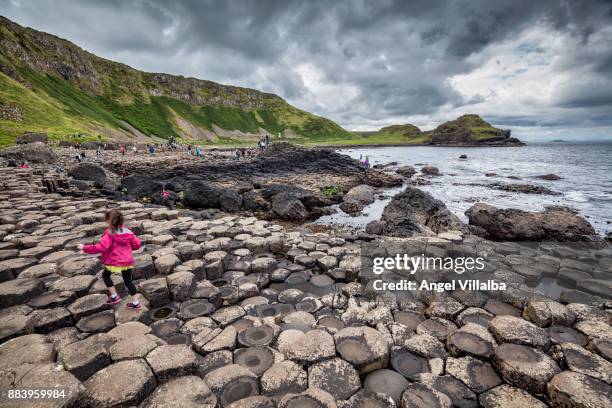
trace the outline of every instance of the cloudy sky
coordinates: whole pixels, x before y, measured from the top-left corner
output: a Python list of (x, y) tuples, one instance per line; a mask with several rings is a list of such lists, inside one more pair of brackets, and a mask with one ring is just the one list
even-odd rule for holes
[(471, 0), (467, 1), (403, 0), (340, 1), (242, 0), (159, 0), (79, 0), (0, 0), (0, 13), (18, 23), (61, 36), (98, 55), (142, 70), (190, 76), (277, 93), (298, 107), (331, 118), (350, 130), (370, 130), (397, 123), (413, 123), (426, 129), (465, 113), (478, 113), (495, 125), (512, 128), (515, 134), (530, 140), (553, 138), (612, 139), (612, 1), (587, 0)]

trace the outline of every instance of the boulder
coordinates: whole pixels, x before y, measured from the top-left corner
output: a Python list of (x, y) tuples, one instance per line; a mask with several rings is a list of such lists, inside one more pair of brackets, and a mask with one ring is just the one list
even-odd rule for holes
[(103, 186), (106, 183), (107, 177), (105, 170), (100, 166), (94, 163), (86, 162), (81, 162), (72, 167), (68, 171), (68, 175), (72, 177), (77, 180), (91, 181), (95, 183), (99, 187)]
[(195, 208), (219, 208), (219, 200), (223, 192), (218, 188), (200, 180), (196, 180), (189, 183), (185, 186), (183, 202), (187, 206)]
[(188, 300), (195, 289), (196, 285), (195, 274), (188, 272), (175, 272), (167, 277), (167, 285), (173, 300), (179, 302), (183, 301)]
[(462, 230), (464, 227), (459, 218), (451, 213), (446, 207), (442, 201), (435, 199), (428, 193), (413, 187), (407, 187), (404, 191), (394, 196), (390, 203), (385, 207), (381, 220), (385, 223), (383, 231), (385, 235), (400, 237), (409, 237), (416, 233), (431, 231), (438, 233), (450, 230)]
[(44, 143), (37, 142), (33, 143), (29, 143), (24, 145), (15, 146), (0, 150), (0, 157), (2, 157), (15, 160), (19, 162), (24, 161), (31, 163), (44, 164), (55, 164), (58, 160), (58, 156)]
[(221, 207), (224, 211), (231, 212), (237, 212), (241, 210), (242, 206), (243, 200), (241, 195), (235, 191), (231, 190), (226, 190), (219, 196), (219, 203)]
[(305, 207), (299, 199), (287, 193), (282, 193), (274, 196), (271, 207), (272, 215), (280, 219), (292, 221), (305, 221), (308, 217), (308, 212)]
[(435, 176), (439, 176), (440, 174), (439, 170), (437, 167), (433, 166), (425, 166), (421, 168), (421, 173), (425, 174), (423, 175)]
[(47, 144), (48, 142), (48, 137), (46, 133), (37, 133), (31, 132), (29, 133), (24, 133), (23, 135), (19, 136), (16, 137), (15, 143), (19, 145), (19, 144), (38, 143), (36, 142)]
[(346, 202), (353, 201), (365, 205), (372, 204), (375, 200), (375, 195), (376, 191), (373, 187), (363, 184), (365, 185), (359, 185), (350, 189), (343, 197), (343, 201)]
[(485, 203), (476, 203), (465, 212), (470, 224), (484, 229), (492, 240), (525, 241), (539, 241), (543, 240), (556, 241), (581, 241), (600, 242), (601, 239), (590, 223), (573, 212), (563, 207), (550, 207), (541, 212), (528, 212), (516, 209), (500, 209)]
[(413, 167), (409, 165), (405, 165), (396, 169), (396, 172), (401, 175), (407, 178), (409, 178), (416, 174), (416, 169)]
[(0, 304), (5, 307), (26, 303), (43, 292), (45, 286), (42, 280), (34, 279), (14, 279), (1, 283), (0, 284)]

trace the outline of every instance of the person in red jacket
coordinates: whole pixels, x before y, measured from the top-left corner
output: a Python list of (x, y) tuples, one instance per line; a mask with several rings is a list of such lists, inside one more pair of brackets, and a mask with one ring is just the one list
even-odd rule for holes
[(79, 245), (78, 248), (87, 254), (101, 254), (100, 259), (105, 268), (102, 274), (102, 277), (109, 291), (109, 296), (106, 303), (113, 305), (119, 303), (121, 299), (114, 286), (111, 276), (112, 273), (121, 273), (126, 287), (131, 297), (131, 301), (127, 303), (127, 307), (133, 309), (140, 310), (142, 306), (139, 301), (136, 288), (133, 283), (132, 278), (132, 273), (134, 262), (132, 251), (140, 248), (141, 243), (138, 237), (131, 231), (124, 227), (124, 218), (121, 212), (115, 208), (106, 213), (105, 218), (109, 228), (104, 232), (99, 243), (88, 245)]

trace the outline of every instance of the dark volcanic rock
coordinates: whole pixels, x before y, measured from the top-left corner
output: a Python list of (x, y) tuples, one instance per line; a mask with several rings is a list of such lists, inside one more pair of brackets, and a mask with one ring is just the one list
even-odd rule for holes
[(18, 161), (26, 161), (30, 163), (51, 164), (56, 163), (58, 159), (57, 155), (44, 143), (36, 142), (38, 143), (32, 143), (10, 147), (0, 151), (0, 156), (8, 159), (12, 159)]
[(38, 142), (47, 144), (46, 143), (48, 142), (48, 137), (46, 133), (25, 133), (22, 135), (17, 137), (15, 141), (16, 144), (23, 144), (34, 143)]
[(219, 199), (222, 193), (221, 190), (205, 182), (199, 180), (188, 183), (185, 188), (183, 202), (184, 200), (185, 205), (196, 208), (215, 208), (219, 207)]
[(100, 166), (95, 163), (83, 162), (77, 164), (68, 170), (68, 174), (75, 179), (79, 180), (90, 181), (94, 182), (97, 186), (101, 186), (105, 184), (107, 177), (105, 170)]
[(295, 221), (304, 221), (308, 216), (308, 212), (300, 200), (287, 193), (283, 193), (275, 196), (272, 202), (272, 215), (281, 219)]
[(523, 241), (527, 240), (580, 241), (593, 241), (598, 242), (602, 240), (588, 221), (569, 210), (562, 207), (556, 207), (548, 208), (544, 211), (535, 213), (514, 209), (500, 209), (484, 203), (476, 203), (465, 212), (471, 225), (475, 225), (484, 229), (490, 238), (497, 240)]
[(459, 230), (463, 229), (463, 225), (460, 220), (447, 209), (443, 202), (434, 198), (428, 193), (413, 187), (407, 187), (404, 191), (394, 196), (390, 203), (384, 209), (381, 221), (385, 222), (384, 230), (384, 234), (392, 236), (405, 237), (430, 229), (437, 233), (449, 230)]

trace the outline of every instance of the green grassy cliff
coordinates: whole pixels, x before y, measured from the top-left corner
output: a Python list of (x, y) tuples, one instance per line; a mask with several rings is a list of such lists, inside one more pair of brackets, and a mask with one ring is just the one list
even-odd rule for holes
[(126, 139), (138, 136), (165, 139), (171, 136), (200, 143), (251, 143), (267, 132), (274, 138), (304, 142), (351, 139), (355, 136), (332, 121), (301, 110), (289, 104), (279, 96), (250, 89), (223, 85), (209, 81), (164, 74), (142, 72), (125, 65), (100, 58), (61, 38), (21, 26), (0, 16), (0, 145), (12, 144), (16, 136), (26, 132), (46, 132), (53, 140), (70, 139), (71, 135), (82, 134), (87, 138)]

